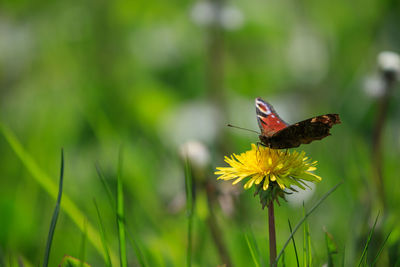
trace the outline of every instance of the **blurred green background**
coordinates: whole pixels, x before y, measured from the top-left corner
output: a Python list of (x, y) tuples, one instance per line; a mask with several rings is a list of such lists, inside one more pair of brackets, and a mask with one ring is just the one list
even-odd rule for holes
[[(344, 180), (344, 184), (318, 208), (309, 219), (312, 242), (313, 263), (318, 267), (327, 262), (323, 227), (333, 236), (338, 247), (337, 261), (352, 266), (359, 258), (372, 223), (380, 210), (380, 218), (372, 244), (374, 256), (386, 235), (393, 230), (379, 261), (382, 266), (393, 266), (400, 255), (400, 197), (399, 193), (400, 117), (398, 85), (393, 86), (382, 131), (382, 153), (385, 205), (381, 203), (374, 178), (373, 135), (382, 98), (382, 78), (377, 61), (378, 53), (387, 50), (400, 51), (400, 2), (392, 0), (339, 1), (279, 1), (275, 0), (197, 1), (137, 1), (118, 0), (50, 1), (2, 0), (0, 6), (0, 168), (0, 265), (11, 265), (19, 260), (34, 266), (42, 263), (48, 231), (55, 204), (55, 188), (47, 185), (58, 184), (61, 146), (65, 152), (64, 196), (76, 204), (85, 218), (76, 223), (62, 208), (51, 249), (50, 266), (56, 266), (66, 254), (80, 259), (85, 247), (84, 260), (94, 266), (105, 266), (102, 254), (81, 230), (90, 223), (98, 233), (98, 221), (93, 199), (98, 203), (109, 249), (118, 256), (118, 240), (115, 214), (96, 171), (97, 163), (114, 194), (119, 151), (122, 146), (126, 221), (128, 228), (150, 266), (183, 266), (186, 260), (187, 232), (184, 174), (180, 151), (188, 141), (193, 153), (193, 176), (195, 180), (195, 207), (193, 231), (193, 266), (216, 266), (224, 263), (212, 232), (210, 218), (216, 223), (219, 238), (233, 266), (248, 266), (253, 262), (245, 238), (246, 229), (251, 228), (265, 263), (268, 255), (268, 241), (266, 216), (252, 190), (244, 191), (241, 185), (232, 186), (229, 182), (216, 181), (215, 167), (224, 165), (223, 156), (250, 150), (250, 144), (259, 141), (256, 134), (226, 127), (227, 123), (257, 130), (254, 99), (259, 96), (272, 103), (280, 115), (290, 123), (325, 113), (339, 113), (343, 123), (332, 129), (333, 136), (297, 149), (306, 151), (308, 155), (319, 162), (317, 173), (324, 179), (314, 189), (276, 208), (278, 251), (289, 236), (288, 219), (294, 224), (302, 217), (302, 200), (308, 208), (339, 181)], [(128, 266), (138, 266), (138, 261), (132, 243), (128, 244)], [(284, 257), (288, 267), (296, 265), (293, 248), (289, 246)], [(13, 134), (24, 150), (18, 155), (17, 146), (10, 141)], [(300, 252), (302, 248), (302, 230), (295, 236)], [(47, 175), (50, 179), (40, 183), (40, 178)], [(32, 164), (36, 164), (42, 173), (38, 174)], [(213, 188), (211, 197), (207, 193), (208, 186)]]

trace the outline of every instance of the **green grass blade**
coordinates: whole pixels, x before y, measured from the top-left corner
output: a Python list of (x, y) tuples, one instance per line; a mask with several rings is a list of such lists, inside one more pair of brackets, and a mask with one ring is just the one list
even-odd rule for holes
[[(58, 193), (57, 185), (37, 164), (28, 152), (23, 147), (12, 131), (0, 122), (0, 132), (5, 138), (7, 142), (37, 183), (54, 199), (57, 199)], [(84, 215), (64, 191), (62, 208), (80, 230), (84, 231), (82, 223), (85, 219)], [(105, 257), (102, 250), (101, 239), (99, 234), (89, 222), (87, 224), (87, 233), (88, 239), (99, 253)], [(117, 264), (117, 255), (112, 251), (110, 251), (110, 256), (113, 263)]]
[[(128, 238), (131, 243), (133, 247), (139, 263), (141, 267), (148, 266), (147, 262), (143, 254), (140, 249), (140, 248), (138, 244), (134, 238), (132, 233), (129, 230), (126, 224), (125, 225), (125, 230), (128, 235)], [(114, 212), (116, 212), (115, 206), (116, 207), (114, 196), (112, 195), (111, 190), (109, 185), (106, 181), (105, 177), (99, 165), (97, 163), (96, 165), (96, 170), (98, 174), (98, 176), (106, 192), (107, 192), (108, 198)], [(104, 243), (103, 246), (104, 248)]]
[(330, 267), (334, 266), (333, 255), (338, 253), (338, 249), (333, 237), (326, 229), (324, 229), (325, 233), (325, 242), (327, 251), (328, 263), (328, 267)]
[(80, 252), (80, 267), (83, 267), (84, 265), (86, 254), (86, 245), (87, 233), (86, 226), (87, 222), (85, 219), (84, 224), (84, 231), (82, 233), (82, 242)]
[(43, 267), (47, 267), (50, 254), (51, 246), (57, 221), (60, 208), (62, 195), (63, 187), (64, 166), (64, 156), (63, 149), (61, 149), (61, 162), (60, 173), (59, 186), (57, 199), (51, 222), (47, 241), (44, 259), (43, 266)]
[(125, 225), (124, 202), (123, 186), (122, 177), (122, 149), (121, 147), (119, 155), (119, 159), (117, 179), (117, 214), (118, 236), (119, 243), (120, 259), (120, 266), (124, 267), (128, 267), (127, 266), (126, 241)]
[(254, 236), (251, 231), (250, 229), (245, 233), (245, 237), (247, 245), (249, 249), (254, 263), (256, 267), (260, 267), (261, 265), (259, 259), (260, 259), (260, 255), (255, 243)]
[(127, 228), (128, 237), (133, 247), (138, 261), (140, 266), (144, 267), (148, 266), (147, 262), (139, 246), (139, 245), (134, 238), (132, 233)]
[[(304, 258), (304, 266), (308, 266), (306, 267), (312, 266), (311, 241), (309, 226), (307, 219), (304, 222), (304, 237), (303, 242), (304, 242), (303, 246)], [(303, 201), (303, 214), (305, 217), (306, 213), (305, 207)]]
[(62, 260), (58, 267), (91, 267), (88, 263), (81, 261), (81, 260), (68, 255), (65, 255)]
[(391, 232), (389, 232), (389, 233), (382, 244), (373, 262), (372, 262), (371, 266), (375, 266), (376, 263), (379, 257), (383, 250), (383, 249), (391, 234)]
[[(305, 223), (306, 225), (307, 221), (305, 218), (304, 222), (303, 231), (303, 265), (304, 267), (308, 267), (308, 263), (307, 256), (308, 255), (307, 250), (307, 237)], [(306, 214), (304, 203), (303, 201), (303, 214), (304, 218)]]
[(376, 226), (377, 221), (379, 217), (379, 212), (376, 218), (373, 226), (371, 230), (370, 231), (368, 238), (362, 253), (361, 258), (360, 258), (358, 263), (357, 266), (361, 266), (361, 265), (368, 250), (370, 242), (372, 238), (372, 235)]
[(106, 255), (105, 260), (106, 265), (107, 267), (111, 267), (111, 261), (107, 244), (106, 240), (104, 227), (102, 221), (99, 209), (95, 199), (93, 199), (97, 214), (99, 227), (100, 231), (102, 246), (103, 244), (104, 254)]
[(187, 243), (187, 256), (186, 267), (190, 267), (192, 263), (192, 236), (193, 214), (193, 202), (192, 181), (192, 176), (191, 171), (190, 164), (187, 158), (185, 160), (185, 182), (186, 196), (187, 214), (188, 222)]
[(113, 209), (116, 207), (115, 199), (113, 196), (112, 191), (109, 185), (106, 180), (104, 175), (99, 164), (97, 162), (95, 166), (96, 167), (96, 171), (101, 182), (107, 195), (110, 204)]
[(4, 253), (2, 249), (4, 248), (0, 247), (0, 266), (6, 266), (6, 263)]
[(345, 246), (343, 249), (342, 263), (342, 267), (345, 267)]
[(292, 237), (296, 232), (302, 224), (312, 213), (317, 207), (343, 183), (343, 181), (339, 183), (332, 188), (320, 198), (317, 202), (306, 214), (298, 223), (295, 227), (292, 233), (287, 240), (281, 250), (276, 259), (275, 264), (278, 262), (280, 257), (282, 256), (283, 252), (287, 246), (290, 241)]
[(312, 256), (312, 254), (311, 240), (310, 231), (309, 224), (310, 223), (306, 222), (307, 232), (307, 242), (308, 250), (307, 248), (308, 254), (308, 266), (312, 266), (313, 259)]
[(399, 256), (396, 262), (395, 261), (394, 267), (399, 267), (400, 265), (400, 258)]
[[(297, 250), (295, 242), (294, 236), (292, 236), (292, 240), (295, 253), (296, 260), (297, 264), (298, 267), (300, 266), (299, 263), (298, 253)], [(291, 224), (289, 219), (288, 218), (288, 223), (290, 231), (290, 233), (292, 233), (292, 229)]]

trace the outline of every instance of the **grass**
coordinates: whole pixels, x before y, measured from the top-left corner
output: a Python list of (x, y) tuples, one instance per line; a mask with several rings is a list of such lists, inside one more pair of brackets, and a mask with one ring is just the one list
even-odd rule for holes
[(248, 229), (245, 234), (245, 239), (253, 260), (255, 266), (258, 267), (262, 266), (261, 258), (259, 250), (253, 233), (250, 229)]
[(84, 231), (82, 233), (82, 238), (80, 251), (79, 255), (80, 263), (80, 267), (83, 267), (86, 259), (86, 248), (87, 244), (86, 240), (87, 240), (86, 221), (84, 221)]
[(51, 246), (54, 234), (57, 221), (60, 209), (63, 189), (64, 166), (64, 157), (63, 148), (61, 151), (61, 163), (60, 174), (59, 183), (58, 196), (57, 198), (55, 210), (54, 210), (51, 222), (47, 241), (46, 246), (45, 254), (43, 262), (43, 267), (47, 267), (48, 265), (50, 254)]
[(193, 194), (192, 190), (193, 186), (191, 169), (189, 159), (185, 157), (184, 165), (185, 175), (186, 202), (187, 224), (187, 245), (186, 262), (186, 266), (189, 267), (192, 265), (192, 244), (193, 232), (192, 234), (193, 228), (193, 212), (194, 208), (193, 203)]
[[(358, 266), (366, 265), (366, 255), (368, 251), (369, 247), (372, 237), (374, 231), (379, 217), (379, 212), (374, 222), (372, 229), (370, 231), (368, 238), (366, 242), (362, 253), (357, 265)], [(365, 259), (365, 263), (364, 261)]]
[(292, 234), (293, 233), (290, 221), (288, 218), (288, 223), (291, 236), (292, 235), (292, 239), (291, 237), (293, 243), (294, 253), (295, 251), (296, 262), (298, 267), (300, 266), (298, 255), (298, 254), (295, 242), (294, 236)]
[(327, 257), (328, 267), (330, 266), (334, 266), (334, 262), (333, 255), (338, 253), (338, 249), (336, 244), (334, 240), (332, 235), (325, 230), (325, 240), (327, 252)]
[(104, 253), (106, 255), (105, 259), (105, 263), (107, 267), (111, 267), (112, 265), (108, 247), (106, 239), (105, 232), (102, 220), (98, 206), (95, 200), (93, 200), (94, 202), (94, 207), (95, 205), (98, 220), (98, 224), (100, 232), (102, 245), (103, 245)]
[(304, 221), (303, 232), (303, 266), (308, 266), (306, 267), (312, 266), (312, 258), (311, 243), (310, 230), (308, 222), (304, 205), (304, 202), (303, 205), (303, 215), (305, 219)]
[(126, 237), (125, 222), (124, 199), (123, 189), (122, 174), (122, 164), (123, 166), (122, 157), (123, 157), (122, 153), (122, 149), (121, 147), (119, 155), (118, 167), (117, 182), (117, 215), (118, 235), (119, 244), (120, 258), (120, 267), (128, 267), (126, 248)]
[[(316, 195), (324, 194), (340, 179), (346, 181), (295, 230), (295, 226), (303, 217), (299, 202), (282, 202), (276, 217), (278, 253), (287, 240), (278, 266), (314, 265), (357, 266), (400, 266), (400, 225), (399, 132), (400, 126), (398, 58), (394, 56), (385, 69), (378, 54), (384, 49), (400, 52), (397, 30), (400, 19), (396, 14), (400, 7), (400, 1), (371, 1), (362, 9), (350, 1), (189, 1), (154, 2), (150, 1), (61, 1), (4, 1), (1, 6), (0, 25), (0, 254), (0, 266), (38, 266), (43, 264), (45, 253), (49, 250), (49, 266), (57, 266), (67, 253), (62, 267), (89, 263), (93, 266), (121, 266), (120, 246), (125, 246), (126, 262), (128, 266), (215, 266), (230, 262), (227, 266), (268, 266), (268, 241), (264, 215), (250, 192), (215, 181), (214, 171), (228, 152), (238, 152), (259, 139), (256, 134), (231, 130), (224, 125), (231, 122), (245, 128), (257, 128), (253, 97), (260, 96), (271, 101), (280, 115), (290, 123), (321, 114), (339, 113), (343, 123), (332, 128), (332, 136), (294, 150), (304, 150), (319, 162), (317, 172), (324, 180), (313, 190)], [(192, 168), (193, 187), (185, 189), (184, 169), (176, 148), (189, 139), (201, 141), (209, 152), (200, 171)], [(64, 147), (65, 157), (64, 185), (57, 221), (52, 218), (59, 194), (59, 147)], [(119, 143), (124, 143), (124, 161), (120, 184), (117, 180)], [(211, 208), (207, 204), (204, 183), (209, 183), (213, 196)], [(52, 221), (56, 222), (51, 245), (46, 245)], [(122, 194), (121, 206), (124, 219), (118, 218), (118, 189)], [(119, 226), (125, 229), (125, 240), (120, 239)], [(372, 226), (379, 209), (381, 214), (373, 231)], [(100, 180), (96, 179), (94, 162), (101, 162), (97, 166)], [(336, 241), (338, 254), (333, 253), (332, 240)], [(306, 202), (306, 214), (315, 201)]]
[(386, 237), (380, 248), (371, 265), (371, 266), (375, 266), (385, 246), (392, 232), (391, 230), (388, 235)]
[[(122, 149), (121, 149), (118, 163), (117, 186), (117, 193), (115, 198), (111, 192), (112, 191), (104, 176), (99, 164), (96, 164), (96, 170), (99, 178), (104, 189), (107, 193), (108, 199), (113, 211), (117, 217), (117, 225), (119, 232), (121, 226), (125, 233), (124, 238), (126, 238), (126, 234), (135, 252), (139, 265), (143, 267), (148, 266), (147, 261), (142, 252), (133, 234), (126, 226), (126, 220), (119, 220), (119, 214), (124, 214), (124, 210), (122, 206), (124, 205), (123, 194), (122, 169)], [(108, 248), (101, 219), (99, 210), (95, 201), (95, 204), (98, 215), (100, 230), (101, 228), (103, 246), (106, 253), (108, 256)], [(123, 247), (123, 254), (127, 255), (126, 254), (126, 240), (122, 240), (119, 234), (119, 243), (120, 247)], [(106, 262), (107, 266), (111, 266), (111, 263), (108, 259)], [(121, 252), (121, 257), (123, 257), (122, 254)], [(120, 210), (118, 213), (118, 208)], [(121, 265), (123, 264), (121, 260)], [(116, 197), (117, 203), (115, 200)]]
[[(93, 200), (96, 212), (98, 231), (96, 231), (90, 223), (80, 211), (63, 191), (64, 165), (64, 153), (61, 151), (61, 163), (59, 184), (57, 194), (55, 194), (54, 182), (44, 173), (30, 156), (23, 148), (11, 131), (3, 126), (0, 129), (8, 142), (38, 184), (48, 192), (50, 196), (56, 197), (56, 205), (51, 222), (42, 266), (48, 266), (52, 244), (58, 218), (61, 211), (65, 211), (68, 216), (75, 222), (81, 222), (78, 226), (82, 233), (82, 242), (79, 259), (66, 256), (60, 266), (88, 266), (85, 262), (86, 256), (86, 238), (103, 257), (105, 266), (128, 266), (128, 254), (127, 237), (135, 253), (138, 265), (144, 267), (149, 265), (140, 248), (138, 240), (131, 231), (127, 228), (124, 204), (124, 194), (122, 148), (119, 153), (118, 163), (118, 170), (116, 182), (116, 193), (114, 198), (111, 189), (99, 165), (95, 165), (100, 180), (109, 201), (117, 218), (116, 222), (118, 233), (118, 240), (120, 256), (120, 260), (118, 265), (112, 250), (111, 246), (106, 237), (106, 231), (100, 210), (95, 200)], [(310, 230), (307, 218), (343, 183), (339, 183), (326, 193), (313, 205), (309, 211), (304, 210), (303, 218), (299, 221), (293, 229), (288, 219), (290, 234), (275, 261), (285, 267), (287, 254), (285, 250), (288, 244), (292, 241), (296, 265), (301, 266), (294, 236), (297, 230), (303, 225), (304, 242), (303, 247), (303, 266), (313, 266)], [(186, 159), (184, 163), (186, 202), (186, 218), (187, 222), (186, 251), (186, 266), (192, 266), (193, 258), (194, 249), (193, 245), (194, 231), (193, 225), (194, 221), (193, 182), (192, 172), (190, 164)], [(258, 267), (265, 266), (258, 247), (256, 238), (253, 232), (249, 229), (244, 232), (244, 240), (254, 265)], [(334, 261), (332, 255), (337, 253), (337, 248), (334, 244), (333, 237), (325, 231), (325, 237), (328, 266), (333, 266)], [(366, 260), (372, 238), (378, 219), (378, 215), (369, 234), (358, 262), (357, 266), (366, 266)], [(389, 232), (372, 262), (372, 266), (375, 266), (390, 236)], [(343, 249), (342, 265), (344, 265), (345, 254)], [(63, 201), (61, 205), (61, 197), (63, 197)]]
[[(58, 195), (57, 191), (57, 187), (53, 180), (40, 168), (29, 154), (23, 147), (11, 130), (10, 130), (0, 122), (0, 131), (3, 135), (10, 146), (32, 176), (35, 182), (37, 182), (53, 199), (57, 199)], [(82, 232), (85, 231), (83, 223), (85, 221), (85, 217), (83, 213), (65, 192), (63, 195), (63, 203), (61, 207), (65, 212)], [(87, 222), (86, 227), (88, 239), (94, 247), (103, 258), (108, 257), (104, 254), (101, 242), (101, 238), (99, 234), (95, 229), (90, 222)], [(115, 253), (110, 249), (110, 255), (113, 265), (117, 263), (117, 258)]]
[(340, 182), (332, 188), (320, 198), (308, 212), (306, 212), (304, 216), (297, 224), (287, 240), (284, 245), (277, 257), (276, 262), (277, 263), (278, 263), (280, 258), (284, 252), (285, 249), (296, 232), (299, 228), (307, 219), (318, 207), (322, 202), (334, 192), (343, 182)]

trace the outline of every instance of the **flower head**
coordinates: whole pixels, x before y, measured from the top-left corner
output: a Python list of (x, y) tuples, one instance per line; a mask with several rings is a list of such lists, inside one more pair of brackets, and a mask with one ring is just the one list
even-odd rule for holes
[(322, 178), (311, 172), (315, 170), (317, 162), (310, 159), (305, 156), (305, 152), (300, 153), (296, 151), (292, 152), (272, 149), (265, 147), (258, 147), (253, 144), (250, 150), (240, 154), (241, 155), (234, 154), (229, 157), (225, 157), (225, 161), (231, 166), (227, 167), (217, 167), (215, 174), (219, 175), (218, 180), (234, 180), (232, 184), (236, 184), (243, 180), (247, 180), (243, 188), (248, 189), (255, 185), (256, 189), (256, 194), (260, 194), (261, 201), (264, 207), (270, 201), (277, 199), (277, 196), (284, 197), (284, 189), (296, 191), (292, 186), (295, 185), (303, 190), (308, 185), (303, 181), (319, 182)]

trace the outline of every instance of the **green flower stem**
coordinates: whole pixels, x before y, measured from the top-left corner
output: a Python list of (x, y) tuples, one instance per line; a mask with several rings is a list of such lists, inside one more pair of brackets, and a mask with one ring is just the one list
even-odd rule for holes
[(193, 230), (192, 232), (193, 226), (193, 213), (194, 209), (193, 200), (193, 191), (192, 193), (193, 187), (192, 173), (189, 159), (185, 158), (185, 174), (186, 196), (186, 202), (187, 216), (188, 222), (187, 243), (187, 252), (186, 265), (187, 267), (191, 267), (192, 265), (192, 248)]
[(372, 145), (372, 164), (374, 172), (374, 176), (373, 177), (377, 191), (378, 197), (384, 209), (386, 205), (384, 185), (383, 168), (383, 164), (382, 153), (383, 155), (382, 139), (383, 131), (387, 120), (387, 116), (389, 111), (389, 106), (392, 94), (393, 89), (395, 86), (397, 81), (395, 73), (390, 71), (388, 72), (382, 72), (382, 78), (384, 82), (384, 90), (385, 94), (378, 100), (378, 108), (377, 115), (374, 127)]
[(275, 260), (277, 256), (276, 243), (276, 238), (275, 223), (274, 210), (274, 206), (273, 201), (269, 201), (268, 206), (268, 217), (269, 237), (269, 254), (270, 266), (275, 266)]

